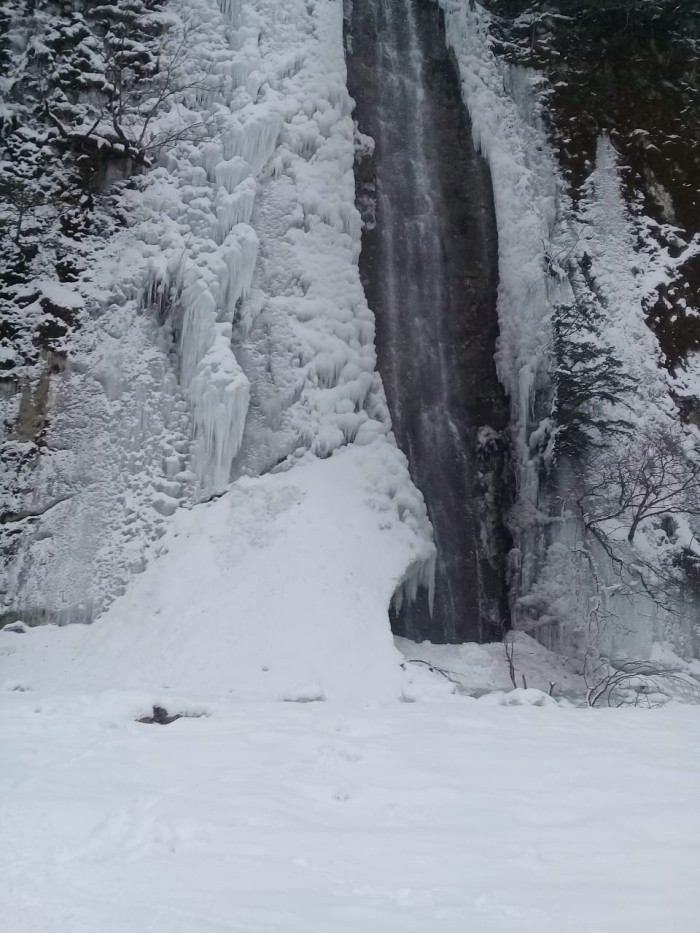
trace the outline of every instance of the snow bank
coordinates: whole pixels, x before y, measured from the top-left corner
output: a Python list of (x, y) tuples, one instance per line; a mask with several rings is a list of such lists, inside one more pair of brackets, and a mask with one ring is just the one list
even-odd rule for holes
[(585, 702), (585, 682), (574, 664), (548, 650), (523, 632), (515, 632), (508, 636), (508, 653), (503, 643), (484, 644), (437, 645), (427, 642), (417, 644), (402, 638), (396, 638), (396, 645), (406, 660), (406, 670), (409, 683), (405, 689), (406, 694), (420, 698), (425, 684), (424, 673), (433, 670), (447, 684), (460, 693), (478, 697), (496, 691), (501, 695), (505, 691), (513, 693), (513, 683), (509, 667), (508, 654), (512, 657), (514, 675), (518, 690), (525, 689), (538, 694), (550, 695), (558, 700), (562, 698), (579, 703)]

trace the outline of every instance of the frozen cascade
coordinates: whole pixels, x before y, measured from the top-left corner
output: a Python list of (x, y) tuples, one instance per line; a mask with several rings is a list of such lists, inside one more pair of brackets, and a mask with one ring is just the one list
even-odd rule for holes
[[(221, 4), (230, 56), (216, 50), (214, 71), (224, 80), (200, 102), (215, 114), (215, 137), (177, 146), (166, 162), (179, 197), (168, 213), (178, 223), (178, 235), (151, 260), (145, 304), (156, 310), (163, 297), (178, 346), (178, 375), (192, 407), (193, 465), (203, 494), (223, 489), (244, 443), (237, 472), (262, 472), (303, 445), (323, 457), (354, 439), (363, 443), (385, 433), (386, 425), (371, 414), (374, 378), (373, 327), (354, 265), (359, 227), (352, 199), (352, 126), (349, 119), (350, 103), (335, 53), (342, 54), (340, 9), (326, 12), (317, 22), (313, 9), (295, 18), (280, 17), (273, 5)], [(290, 23), (298, 33), (298, 49), (290, 62)], [(272, 397), (261, 401), (269, 377)], [(344, 281), (343, 295), (334, 282)], [(321, 255), (328, 269), (318, 267)], [(273, 204), (268, 220), (266, 204)]]
[[(249, 398), (249, 383), (236, 360), (232, 346), (232, 322), (237, 304), (249, 294), (257, 256), (258, 242), (253, 230), (247, 223), (236, 223), (217, 246), (215, 241), (209, 240), (201, 246), (202, 252), (194, 257), (192, 248), (185, 261), (178, 261), (164, 289), (178, 291), (182, 317), (179, 347), (179, 377), (192, 406), (194, 439), (196, 443), (193, 464), (200, 484), (205, 492), (219, 491), (229, 482), (231, 466), (240, 446)], [(232, 208), (230, 200), (222, 209), (221, 198), (217, 198), (214, 218), (221, 226), (221, 215), (225, 213), (229, 222), (240, 217), (236, 203)], [(245, 213), (250, 214), (254, 192), (247, 186), (249, 194)]]
[(221, 491), (230, 480), (232, 464), (240, 448), (250, 396), (250, 383), (237, 361), (233, 346), (232, 325), (243, 301), (249, 297), (258, 254), (258, 239), (251, 222), (258, 185), (256, 178), (270, 158), (279, 138), (282, 116), (269, 107), (251, 108), (248, 100), (258, 92), (251, 84), (253, 65), (258, 59), (258, 31), (253, 10), (240, 4), (221, 3), (221, 13), (237, 31), (228, 33), (228, 43), (240, 53), (235, 59), (220, 59), (213, 71), (225, 80), (201, 102), (215, 113), (216, 140), (180, 145), (168, 160), (179, 194), (179, 203), (172, 206), (170, 215), (179, 222), (179, 234), (161, 254), (152, 258), (144, 304), (153, 307), (154, 282), (160, 295), (175, 296), (179, 329), (179, 380), (191, 404), (194, 446), (192, 464), (203, 495)]
[(486, 640), (499, 636), (508, 619), (506, 568), (508, 537), (502, 518), (505, 505), (503, 432), (508, 423), (508, 408), (494, 360), (498, 330), (496, 314), (497, 241), (489, 171), (473, 147), (467, 116), (461, 100), (456, 70), (448, 53), (438, 6), (427, 0), (356, 0), (346, 6), (346, 36), (350, 91), (357, 100), (358, 138), (358, 199), (365, 221), (361, 266), (369, 302), (377, 317), (379, 367), (386, 389), (397, 441), (407, 454), (413, 478), (426, 497), (438, 549), (434, 598), (416, 595), (415, 584), (397, 599), (395, 630), (412, 638), (437, 641)]

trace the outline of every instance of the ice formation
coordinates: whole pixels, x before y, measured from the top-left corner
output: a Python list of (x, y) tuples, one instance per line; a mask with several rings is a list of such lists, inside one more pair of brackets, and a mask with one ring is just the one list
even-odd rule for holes
[(180, 505), (222, 493), (233, 478), (262, 473), (283, 462), (292, 467), (306, 450), (323, 459), (347, 445), (387, 448), (383, 460), (406, 474), (385, 493), (422, 543), (409, 561), (408, 579), (428, 582), (434, 553), (424, 502), (405, 472), (404, 459), (393, 443), (382, 387), (375, 370), (374, 325), (358, 276), (359, 220), (354, 204), (352, 103), (345, 85), (341, 4), (294, 1), (281, 8), (275, 0), (173, 2), (169, 13), (197, 26), (186, 66), (188, 92), (159, 119), (172, 141), (154, 169), (120, 191), (120, 207), (130, 226), (89, 247), (88, 271), (71, 287), (82, 300), (84, 322), (64, 370), (50, 379), (48, 452), (34, 470), (36, 508), (49, 504), (22, 539), (9, 571), (8, 605), (31, 621), (89, 619), (145, 567), (148, 545), (159, 537)]
[(535, 391), (545, 377), (547, 358), (543, 349), (548, 343), (552, 299), (544, 273), (546, 253), (561, 221), (557, 211), (558, 180), (538, 111), (534, 73), (502, 63), (490, 49), (489, 16), (478, 4), (464, 4), (449, 0), (438, 0), (445, 14), (447, 41), (454, 50), (460, 71), (464, 99), (469, 111), (475, 143), (488, 161), (492, 177), (499, 238), (499, 312), (500, 336), (497, 357), (499, 375), (508, 392), (517, 429), (516, 440), (521, 463), (527, 462)]
[[(613, 349), (636, 388), (620, 399), (620, 412), (640, 425), (678, 423), (678, 412), (672, 394), (698, 396), (695, 362), (673, 376), (663, 368), (658, 341), (646, 324), (644, 302), (698, 246), (695, 242), (675, 256), (650, 236), (651, 221), (625, 203), (617, 157), (608, 138), (599, 139), (595, 162), (579, 203), (573, 204), (549, 143), (543, 116), (546, 109), (544, 79), (532, 71), (500, 60), (491, 49), (490, 16), (478, 3), (438, 0), (445, 15), (447, 41), (455, 52), (475, 140), (488, 162), (492, 175), (499, 236), (499, 375), (509, 395), (514, 433), (520, 514), (514, 515), (516, 527), (512, 583), (516, 622), (537, 603), (542, 613), (532, 631), (555, 648), (574, 651), (593, 645), (599, 649), (648, 653), (654, 640), (668, 636), (670, 626), (682, 642), (688, 629), (687, 619), (674, 619), (642, 594), (632, 599), (615, 596), (619, 582), (606, 554), (595, 554), (599, 582), (577, 563), (581, 537), (576, 518), (553, 515), (548, 493), (540, 488), (539, 462), (551, 431), (552, 388), (549, 382), (552, 347), (552, 315), (556, 306), (571, 306), (575, 299), (565, 267), (568, 258), (587, 255), (602, 316), (598, 340)], [(554, 486), (561, 513), (568, 489), (568, 477), (560, 471)], [(649, 549), (646, 556), (653, 561), (653, 545), (641, 540), (638, 546)], [(610, 624), (604, 632), (595, 620), (605, 616)]]
[(221, 5), (221, 30), (211, 3), (201, 2), (196, 9), (207, 29), (201, 55), (213, 59), (217, 81), (204, 100), (217, 131), (198, 142), (179, 143), (169, 154), (159, 180), (161, 198), (167, 188), (169, 224), (150, 263), (144, 307), (159, 305), (159, 296), (167, 296), (178, 342), (179, 380), (191, 403), (196, 450), (193, 462), (203, 492), (222, 491), (243, 442), (246, 450), (239, 470), (259, 472), (303, 446), (324, 457), (348, 442), (386, 433), (386, 420), (374, 417), (377, 404), (369, 399), (374, 383), (373, 321), (362, 292), (356, 265), (359, 243), (359, 224), (354, 204), (351, 102), (344, 84), (340, 9), (302, 7), (281, 19), (268, 3)]

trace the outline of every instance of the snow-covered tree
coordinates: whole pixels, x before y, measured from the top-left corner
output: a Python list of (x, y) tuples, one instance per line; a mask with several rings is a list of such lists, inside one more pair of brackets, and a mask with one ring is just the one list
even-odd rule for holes
[(615, 351), (602, 337), (602, 314), (592, 296), (581, 291), (573, 303), (560, 305), (555, 310), (553, 321), (553, 361), (552, 376), (554, 387), (555, 458), (582, 456), (590, 446), (599, 446), (609, 440), (611, 433), (624, 434), (630, 430), (630, 422), (617, 414), (625, 394), (631, 387), (631, 380)]
[(108, 231), (115, 221), (106, 186), (110, 177), (123, 177), (152, 163), (162, 146), (192, 130), (173, 120), (165, 130), (158, 120), (199, 80), (185, 75), (194, 40), (193, 31), (167, 11), (160, 0), (127, 0), (117, 3), (102, 3), (95, 0), (23, 0), (19, 4), (0, 0), (0, 59), (4, 64), (0, 118), (0, 247), (4, 260), (0, 278), (0, 310), (4, 323), (0, 336), (3, 368), (10, 370), (34, 365), (45, 345), (41, 330), (42, 315), (24, 315), (21, 307), (35, 304), (38, 294), (26, 288), (37, 276), (73, 281), (84, 263), (79, 244), (86, 236)]

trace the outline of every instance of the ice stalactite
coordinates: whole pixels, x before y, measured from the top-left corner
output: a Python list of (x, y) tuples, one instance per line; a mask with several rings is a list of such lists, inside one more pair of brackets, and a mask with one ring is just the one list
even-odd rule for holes
[(143, 305), (158, 294), (168, 296), (173, 332), (178, 338), (178, 376), (191, 405), (193, 442), (192, 465), (203, 494), (220, 491), (229, 482), (232, 464), (240, 448), (250, 395), (249, 381), (237, 361), (233, 345), (232, 325), (251, 292), (259, 245), (251, 222), (258, 185), (256, 178), (270, 158), (279, 136), (281, 117), (268, 107), (251, 108), (250, 99), (256, 97), (259, 78), (255, 78), (258, 33), (252, 8), (238, 3), (221, 3), (222, 13), (233, 29), (226, 34), (226, 45), (236, 53), (226, 56), (211, 42), (215, 63), (211, 71), (217, 79), (209, 91), (197, 90), (201, 107), (206, 105), (213, 132), (198, 142), (184, 142), (174, 147), (165, 160), (173, 182), (168, 212), (177, 225), (177, 233), (165, 241), (162, 253), (152, 258)]
[(455, 54), (460, 73), (462, 97), (469, 112), (474, 141), (488, 163), (492, 178), (498, 233), (498, 302), (499, 336), (496, 358), (499, 377), (506, 389), (510, 402), (513, 462), (518, 497), (510, 522), (514, 540), (510, 558), (511, 611), (517, 624), (519, 598), (530, 591), (541, 570), (551, 526), (536, 519), (541, 503), (542, 456), (550, 435), (552, 395), (549, 373), (552, 338), (551, 321), (554, 304), (571, 302), (571, 291), (565, 275), (549, 274), (553, 258), (567, 254), (575, 240), (562, 209), (563, 184), (547, 139), (537, 75), (522, 67), (513, 66), (498, 58), (492, 50), (489, 14), (477, 3), (464, 4), (453, 0), (437, 0), (445, 16), (447, 42)]
[(392, 609), (396, 614), (400, 614), (405, 604), (413, 604), (417, 601), (419, 594), (424, 591), (427, 595), (428, 610), (431, 615), (434, 611), (435, 589), (435, 581), (437, 556), (435, 552), (429, 559), (422, 559), (411, 564), (406, 571), (400, 586), (395, 591), (392, 603)]
[(542, 412), (537, 396), (546, 383), (552, 302), (548, 292), (546, 255), (561, 232), (562, 217), (558, 209), (560, 183), (553, 156), (546, 143), (546, 132), (542, 123), (542, 106), (537, 97), (536, 76), (522, 67), (513, 67), (499, 60), (491, 49), (488, 14), (477, 4), (464, 4), (449, 0), (437, 0), (445, 15), (447, 41), (455, 54), (460, 70), (463, 98), (470, 115), (474, 142), (487, 160), (492, 175), (499, 242), (499, 280), (498, 303), (500, 334), (496, 359), (500, 378), (507, 389), (516, 430), (515, 441), (521, 468), (526, 471), (531, 452), (530, 435)]
[[(175, 293), (180, 316), (179, 359), (178, 369), (180, 382), (191, 403), (195, 447), (193, 463), (199, 482), (205, 492), (220, 491), (229, 480), (231, 466), (240, 446), (249, 398), (249, 384), (236, 359), (232, 344), (232, 324), (238, 305), (250, 292), (258, 249), (258, 240), (252, 228), (246, 223), (237, 222), (220, 240), (217, 236), (197, 243), (201, 251), (197, 255), (190, 244), (187, 254), (172, 260), (164, 282), (151, 270), (151, 281), (158, 281), (161, 294)], [(251, 214), (255, 183), (245, 186), (246, 202), (241, 212), (240, 202), (226, 200), (233, 197), (218, 190), (215, 196), (213, 220), (222, 233), (230, 223)]]
[(239, 26), (242, 18), (243, 0), (219, 0), (219, 7), (226, 22), (234, 26)]
[(238, 186), (246, 179), (250, 172), (250, 166), (244, 159), (239, 156), (235, 156), (231, 159), (227, 160), (223, 159), (215, 165), (214, 172), (214, 177), (217, 184), (229, 194), (233, 194)]
[(216, 238), (218, 242), (222, 243), (233, 229), (240, 224), (249, 224), (251, 218), (257, 186), (253, 178), (248, 178), (235, 187), (231, 192), (219, 190), (217, 193), (214, 206), (219, 227)]
[(267, 163), (275, 149), (283, 121), (281, 115), (272, 110), (262, 108), (262, 112), (240, 124), (236, 123), (229, 126), (221, 132), (222, 158), (227, 161), (239, 157), (248, 163), (253, 174), (257, 175)]
[(250, 395), (249, 382), (236, 362), (231, 351), (231, 324), (214, 324), (216, 336), (197, 367), (197, 371), (190, 384), (189, 395), (192, 404), (195, 427), (195, 439), (199, 442), (195, 454), (195, 469), (205, 488), (215, 490), (223, 488), (229, 482), (231, 465), (240, 447)]

